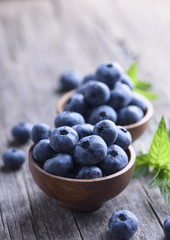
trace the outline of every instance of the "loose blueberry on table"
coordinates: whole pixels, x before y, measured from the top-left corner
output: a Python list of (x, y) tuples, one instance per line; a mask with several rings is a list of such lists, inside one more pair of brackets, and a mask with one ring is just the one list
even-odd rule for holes
[(170, 216), (168, 216), (164, 222), (163, 228), (164, 232), (165, 235), (167, 240), (170, 240)]
[(20, 168), (23, 163), (24, 163), (25, 159), (25, 155), (23, 151), (17, 148), (11, 148), (7, 149), (4, 153), (2, 159), (3, 157), (4, 166), (12, 169), (16, 169)]
[(109, 220), (109, 222), (108, 224), (109, 230), (112, 236), (122, 239), (128, 239), (134, 235), (138, 228), (138, 220), (135, 214), (128, 210), (120, 210), (122, 211), (115, 212)]
[(13, 126), (12, 130), (12, 134), (14, 138), (14, 140), (18, 143), (23, 144), (27, 142), (30, 138), (32, 129), (32, 124), (26, 122), (22, 122), (20, 123), (19, 123), (14, 126)]

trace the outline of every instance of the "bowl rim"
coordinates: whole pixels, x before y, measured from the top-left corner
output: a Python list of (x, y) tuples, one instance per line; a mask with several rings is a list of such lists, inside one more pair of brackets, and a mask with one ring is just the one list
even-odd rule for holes
[[(136, 128), (144, 124), (150, 120), (153, 115), (153, 106), (150, 100), (148, 99), (144, 96), (139, 93), (138, 93), (143, 99), (145, 102), (147, 106), (147, 110), (142, 119), (135, 123), (130, 124), (121, 126), (125, 128), (128, 130), (131, 129)], [(57, 107), (57, 112), (58, 114), (64, 111), (64, 106), (67, 101), (76, 91), (76, 89), (69, 91), (62, 95), (58, 102)]]
[(84, 183), (88, 183), (99, 182), (106, 181), (113, 178), (117, 177), (123, 174), (128, 171), (128, 170), (132, 168), (132, 166), (135, 164), (136, 154), (134, 149), (131, 144), (128, 148), (129, 154), (129, 161), (126, 167), (119, 171), (113, 174), (103, 177), (91, 179), (78, 179), (63, 177), (52, 174), (49, 173), (43, 170), (36, 162), (33, 158), (32, 154), (35, 144), (31, 146), (29, 150), (29, 166), (30, 164), (40, 172), (54, 179), (60, 180), (68, 182)]

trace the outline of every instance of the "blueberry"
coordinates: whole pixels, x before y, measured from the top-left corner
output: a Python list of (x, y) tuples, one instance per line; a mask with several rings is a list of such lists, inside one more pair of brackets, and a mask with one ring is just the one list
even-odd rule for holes
[(106, 105), (103, 105), (99, 106), (93, 109), (89, 117), (89, 123), (93, 125), (102, 120), (103, 120), (107, 119), (112, 121), (115, 122), (117, 121), (117, 115), (115, 111), (112, 107)]
[(96, 79), (96, 75), (92, 73), (90, 74), (89, 74), (85, 76), (84, 76), (83, 80), (83, 84), (84, 84), (92, 80), (95, 80)]
[(88, 136), (83, 138), (78, 142), (74, 152), (74, 159), (77, 164), (82, 166), (89, 165), (94, 165), (104, 160), (107, 154), (107, 146), (103, 139), (101, 137), (94, 135), (90, 136)]
[(97, 82), (93, 80), (89, 80), (89, 81), (83, 84), (77, 89), (77, 93), (80, 93), (84, 95), (86, 89), (89, 85), (89, 84)]
[(165, 220), (164, 222), (163, 229), (166, 239), (169, 240), (170, 238), (170, 216), (168, 216)]
[(50, 144), (53, 149), (57, 152), (66, 153), (70, 153), (74, 150), (79, 139), (77, 132), (75, 130), (68, 126), (64, 126), (57, 128), (51, 133), (50, 140)]
[(114, 122), (109, 120), (103, 120), (99, 122), (94, 126), (94, 130), (93, 133), (94, 135), (98, 135), (105, 141), (107, 145), (110, 145), (114, 143), (118, 135), (118, 130)]
[(127, 166), (128, 162), (128, 157), (124, 150), (120, 147), (117, 145), (113, 144), (108, 147), (107, 154), (106, 158), (99, 164), (99, 166), (104, 174), (109, 175), (117, 172), (121, 170)]
[(32, 141), (35, 143), (37, 143), (39, 141), (43, 139), (48, 139), (51, 133), (51, 129), (50, 126), (44, 123), (39, 123), (35, 125), (34, 125), (32, 129), (31, 136)]
[(76, 93), (72, 95), (72, 96), (65, 105), (64, 110), (67, 111), (72, 111), (77, 112), (83, 115), (86, 111), (87, 109), (87, 105), (84, 95), (83, 95), (79, 93)]
[(68, 111), (64, 111), (62, 112), (56, 116), (54, 123), (56, 128), (58, 127), (65, 126), (69, 126), (71, 127), (78, 124), (84, 124), (85, 122), (84, 118), (83, 117), (80, 113)]
[(51, 147), (50, 144), (50, 140), (48, 139), (42, 139), (44, 140), (40, 140), (35, 146), (33, 150), (33, 159), (38, 162), (40, 163), (44, 163), (47, 159), (51, 158), (57, 154)]
[(76, 176), (76, 178), (81, 179), (90, 179), (103, 177), (103, 174), (100, 168), (95, 166), (83, 166), (85, 167), (81, 167)]
[(86, 123), (84, 124), (78, 124), (73, 126), (73, 129), (78, 133), (79, 137), (80, 140), (82, 138), (93, 134), (93, 131), (94, 127), (90, 124)]
[(121, 126), (117, 126), (118, 134), (117, 138), (115, 142), (115, 144), (119, 145), (121, 148), (126, 149), (127, 149), (132, 142), (132, 138), (130, 132), (128, 130)]
[(65, 91), (71, 90), (78, 87), (82, 82), (82, 76), (79, 72), (71, 71), (68, 71), (64, 72), (61, 76), (60, 81), (62, 90)]
[(88, 84), (87, 88), (85, 90), (84, 95), (87, 102), (89, 104), (92, 106), (96, 106), (101, 105), (105, 103), (109, 100), (110, 96), (110, 90), (107, 85), (101, 82), (95, 81), (97, 82), (92, 82)]
[(134, 105), (130, 105), (130, 106), (125, 107), (121, 109), (117, 112), (118, 120), (117, 119), (117, 124), (122, 125), (126, 125), (138, 122), (139, 121), (143, 118), (144, 115), (142, 109)]
[(123, 72), (123, 70), (121, 66), (117, 63), (113, 62), (107, 62), (109, 63), (104, 63), (100, 65), (97, 69), (96, 74), (96, 79), (99, 81), (103, 82), (109, 86), (111, 88), (113, 88), (116, 82), (119, 81), (120, 78)]
[(124, 74), (121, 75), (120, 82), (127, 85), (132, 91), (134, 89), (134, 85), (132, 80), (129, 75), (124, 73)]
[(72, 171), (74, 167), (74, 162), (71, 156), (67, 154), (59, 153), (54, 157), (52, 158), (47, 160), (44, 164), (43, 167), (43, 169), (49, 173), (54, 174), (60, 176), (67, 177)]
[(130, 103), (132, 96), (132, 92), (128, 86), (124, 84), (118, 82), (115, 86), (114, 89), (111, 90), (111, 93), (110, 98), (107, 104), (114, 108), (114, 109), (118, 109), (122, 108), (126, 106)]
[(138, 228), (138, 220), (135, 214), (128, 210), (120, 210), (122, 211), (115, 212), (109, 220), (109, 222), (108, 224), (109, 230), (112, 236), (122, 239), (128, 239), (134, 235)]
[(21, 122), (23, 123), (19, 123), (15, 125), (12, 129), (12, 134), (16, 142), (23, 144), (27, 142), (29, 139), (31, 135), (32, 128), (32, 124), (25, 122)]
[(132, 98), (130, 104), (128, 105), (134, 105), (140, 107), (145, 114), (147, 110), (147, 105), (144, 97), (141, 95), (135, 92), (132, 93)]
[(11, 148), (7, 150), (6, 150), (3, 155), (3, 159), (4, 165), (5, 166), (12, 169), (17, 169), (22, 165), (25, 160), (25, 155), (23, 151), (17, 148)]

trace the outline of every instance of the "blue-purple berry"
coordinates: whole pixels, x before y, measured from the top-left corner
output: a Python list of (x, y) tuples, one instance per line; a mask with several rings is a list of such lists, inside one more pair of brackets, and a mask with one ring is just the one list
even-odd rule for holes
[(114, 122), (109, 120), (101, 120), (103, 121), (99, 121), (94, 127), (94, 129), (93, 134), (98, 135), (105, 141), (108, 146), (114, 143), (117, 138), (118, 134), (118, 130)]
[(76, 176), (77, 179), (90, 179), (103, 177), (103, 174), (100, 168), (96, 166), (83, 166), (85, 167), (81, 167), (78, 172)]
[(32, 124), (31, 124), (27, 122), (23, 122), (19, 123), (14, 126), (13, 126), (12, 130), (12, 134), (14, 138), (14, 140), (18, 143), (23, 144), (27, 142), (30, 138), (32, 129)]
[(53, 149), (57, 152), (64, 153), (72, 153), (74, 150), (79, 139), (77, 132), (72, 128), (68, 126), (61, 126), (63, 127), (56, 128), (56, 129), (52, 131), (50, 138), (50, 144), (52, 148)]
[(12, 169), (16, 169), (20, 168), (22, 164), (23, 164), (25, 160), (25, 156), (24, 152), (20, 149), (16, 148), (11, 148), (7, 149), (4, 153), (2, 157), (3, 158), (4, 166)]
[(138, 219), (135, 214), (128, 210), (120, 210), (122, 211), (115, 212), (111, 217), (108, 224), (109, 230), (112, 236), (120, 239), (124, 239), (126, 240), (130, 238), (134, 235), (138, 228), (139, 223), (138, 220)]
[(31, 136), (32, 141), (36, 144), (39, 141), (43, 139), (48, 139), (51, 133), (51, 129), (50, 126), (44, 123), (39, 123), (35, 125), (34, 125), (32, 129)]
[(56, 156), (50, 159), (49, 159), (44, 163), (43, 168), (43, 169), (49, 173), (59, 176), (66, 177), (70, 177), (70, 175), (74, 167), (74, 162), (71, 155), (68, 154), (58, 153)]
[(85, 122), (84, 118), (80, 113), (69, 111), (64, 111), (62, 112), (56, 116), (54, 123), (55, 127), (57, 128), (63, 126), (69, 126), (71, 127), (78, 124), (84, 124)]
[(99, 136), (93, 135), (89, 136), (88, 136), (81, 139), (80, 140), (77, 144), (74, 153), (74, 159), (77, 164), (81, 166), (94, 165), (104, 160), (107, 154), (107, 146), (103, 139)]
[(72, 89), (76, 88), (81, 85), (82, 81), (82, 76), (79, 72), (71, 71), (66, 71), (61, 75), (60, 79), (61, 89), (64, 91), (72, 90)]

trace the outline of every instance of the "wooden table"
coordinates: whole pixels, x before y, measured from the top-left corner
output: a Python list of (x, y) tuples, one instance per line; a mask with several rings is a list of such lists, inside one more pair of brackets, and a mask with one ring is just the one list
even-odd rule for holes
[[(56, 114), (56, 104), (61, 95), (58, 91), (59, 85), (59, 76), (63, 70), (70, 69), (80, 70), (83, 74), (93, 72), (97, 65), (105, 61), (113, 60), (122, 64), (124, 68), (128, 67), (134, 59), (137, 59), (141, 78), (150, 80), (153, 85), (153, 90), (159, 94), (159, 100), (153, 102), (154, 108), (154, 116), (148, 129), (141, 138), (134, 143), (134, 147), (137, 153), (141, 147), (149, 148), (151, 141), (162, 115), (164, 115), (169, 128), (170, 123), (170, 34), (169, 30), (170, 24), (170, 1), (166, 0), (117, 0), (113, 1), (109, 0), (74, 0), (70, 1), (62, 0), (29, 0), (10, 0), (6, 1), (0, 0), (0, 134), (1, 138), (0, 145), (1, 155), (9, 146), (13, 146), (10, 128), (19, 121), (29, 121), (33, 124), (40, 122), (45, 122), (53, 127), (53, 121)], [(140, 224), (138, 230), (132, 239), (139, 240), (155, 240), (164, 239), (162, 227), (165, 218), (170, 214), (169, 210), (160, 194), (159, 189), (147, 189), (152, 177), (133, 179), (123, 193), (108, 202), (100, 209), (94, 212), (82, 214), (70, 211), (59, 206), (57, 202), (44, 194), (35, 184), (30, 173), (27, 161), (19, 171), (5, 171), (1, 166), (0, 173), (0, 240), (21, 240), (50, 240), (54, 239), (63, 240), (104, 240), (114, 239), (108, 232), (108, 221), (114, 211), (122, 209), (128, 209), (134, 212), (139, 219)], [(27, 153), (32, 141), (21, 148)]]

